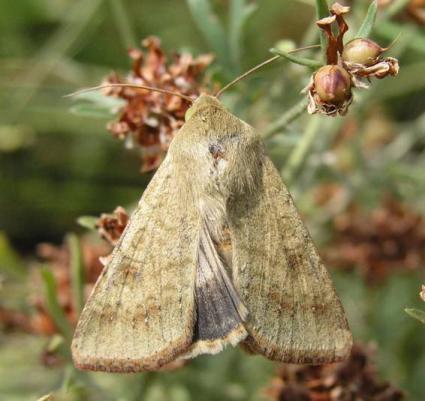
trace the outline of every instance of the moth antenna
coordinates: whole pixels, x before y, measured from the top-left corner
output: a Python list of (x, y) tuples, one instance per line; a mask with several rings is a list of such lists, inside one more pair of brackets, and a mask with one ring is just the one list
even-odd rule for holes
[[(216, 93), (215, 97), (219, 98), (222, 94), (225, 91), (237, 83), (253, 73), (267, 65), (272, 63), (282, 57), (278, 55), (273, 57), (272, 57), (257, 65), (252, 68), (241, 75), (237, 77), (229, 83), (227, 84)], [(293, 53), (301, 51), (320, 47), (320, 45), (312, 45), (304, 47), (295, 49), (286, 52), (289, 53)]]
[(386, 52), (387, 51), (391, 49), (399, 40), (402, 35), (402, 32), (399, 32), (395, 38), (387, 47), (382, 49), (382, 50)]
[(190, 97), (177, 92), (159, 88), (136, 84), (119, 83), (115, 84), (111, 83), (112, 84), (104, 84), (88, 88), (84, 88), (82, 89), (66, 95), (63, 97), (72, 97), (84, 93), (104, 89), (118, 87), (123, 87), (136, 88), (143, 89), (170, 95), (176, 96), (181, 98), (192, 103), (194, 100)]

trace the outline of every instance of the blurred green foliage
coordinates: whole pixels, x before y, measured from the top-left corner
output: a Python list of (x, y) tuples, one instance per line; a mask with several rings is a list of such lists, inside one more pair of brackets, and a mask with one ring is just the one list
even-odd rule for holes
[[(254, 3), (241, 0), (218, 1), (196, 0), (103, 0), (3, 0), (0, 16), (0, 225), (0, 245), (1, 305), (27, 311), (30, 292), (26, 271), (27, 264), (13, 248), (27, 255), (37, 243), (48, 240), (59, 243), (66, 232), (82, 230), (76, 223), (78, 217), (112, 210), (115, 206), (132, 204), (139, 198), (151, 176), (139, 174), (138, 156), (129, 152), (106, 132), (105, 124), (114, 117), (108, 114), (109, 106), (64, 99), (64, 95), (78, 88), (96, 84), (113, 69), (124, 73), (130, 68), (126, 50), (150, 34), (159, 35), (166, 51), (214, 52), (217, 59), (212, 71), (214, 79), (224, 84), (245, 70), (269, 57), (268, 49), (283, 39), (289, 39), (301, 46), (319, 42), (319, 33), (314, 24), (314, 0), (283, 2), (264, 0)], [(222, 98), (231, 111), (267, 135), (269, 151), (286, 180), (319, 246), (331, 240), (330, 222), (334, 214), (318, 207), (313, 200), (313, 189), (323, 182), (337, 182), (347, 190), (350, 200), (370, 209), (378, 205), (384, 194), (389, 192), (416, 210), (425, 213), (425, 74), (425, 33), (423, 28), (396, 15), (406, 2), (395, 1), (394, 5), (379, 13), (371, 36), (385, 46), (401, 32), (402, 36), (391, 51), (400, 60), (401, 72), (397, 78), (375, 82), (369, 91), (357, 91), (349, 117), (356, 128), (343, 153), (333, 155), (332, 148), (346, 120), (301, 115), (303, 101), (298, 92), (309, 82), (309, 70), (285, 61), (278, 62), (244, 81)], [(0, 399), (11, 401), (30, 400), (52, 392), (52, 399), (136, 401), (141, 400), (258, 400), (277, 366), (261, 357), (249, 357), (238, 350), (228, 350), (214, 357), (199, 357), (180, 371), (134, 375), (117, 375), (75, 372), (68, 360), (63, 368), (47, 368), (40, 363), (40, 356), (48, 340), (28, 334), (0, 331)], [(383, 284), (369, 287), (358, 273), (332, 272), (356, 339), (376, 342), (378, 346), (377, 362), (382, 376), (405, 389), (409, 400), (422, 401), (425, 397), (423, 370), (425, 363), (424, 326), (403, 312), (405, 307), (422, 308), (417, 294), (424, 270), (392, 274)], [(46, 297), (66, 341), (70, 330), (58, 307), (55, 280), (46, 266), (43, 274)], [(82, 273), (75, 236), (67, 239), (73, 246), (73, 290), (80, 301)], [(355, 1), (348, 37), (354, 37), (368, 9), (369, 1)], [(391, 139), (370, 156), (368, 152), (369, 140), (379, 134), (390, 134)], [(376, 114), (386, 120), (384, 125), (372, 125)]]

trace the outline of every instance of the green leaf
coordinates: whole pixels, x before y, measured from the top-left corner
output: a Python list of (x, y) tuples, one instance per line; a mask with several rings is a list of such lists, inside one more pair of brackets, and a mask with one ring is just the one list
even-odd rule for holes
[(105, 119), (115, 115), (110, 109), (105, 109), (95, 105), (88, 104), (84, 103), (86, 104), (78, 104), (70, 108), (70, 112), (77, 115), (88, 117)]
[(43, 267), (41, 270), (41, 275), (43, 282), (47, 309), (55, 324), (62, 333), (67, 340), (71, 339), (72, 328), (58, 300), (57, 287), (56, 280), (51, 270), (47, 267)]
[(125, 100), (118, 98), (110, 96), (106, 96), (99, 90), (90, 91), (78, 93), (72, 96), (72, 99), (77, 100), (85, 100), (89, 102), (108, 109), (113, 108), (117, 108), (125, 105)]
[(323, 64), (321, 62), (313, 59), (298, 57), (280, 50), (273, 48), (269, 50), (272, 53), (278, 55), (291, 61), (292, 62), (315, 69), (320, 67)]
[(412, 317), (418, 320), (422, 323), (425, 324), (425, 311), (413, 308), (406, 308), (405, 311), (408, 314)]
[(367, 38), (370, 34), (373, 28), (376, 18), (377, 11), (378, 7), (377, 0), (373, 0), (368, 8), (367, 14), (366, 15), (356, 35), (354, 36), (357, 38)]
[(198, 28), (202, 33), (206, 40), (210, 48), (216, 55), (222, 65), (230, 65), (229, 50), (225, 32), (218, 18), (213, 11), (209, 0), (186, 0), (187, 5)]
[(81, 252), (80, 242), (78, 238), (75, 234), (69, 234), (67, 237), (67, 242), (69, 247), (70, 255), (71, 279), (73, 295), (74, 302), (74, 306), (77, 312), (80, 313), (84, 305), (84, 278), (85, 272), (83, 260)]
[(241, 52), (241, 41), (243, 30), (244, 25), (248, 19), (257, 8), (257, 4), (253, 3), (246, 4), (246, 0), (231, 0), (230, 4), (229, 21), (229, 46), (230, 56), (233, 64), (235, 68), (239, 70), (240, 66)]
[(96, 224), (98, 220), (98, 217), (92, 216), (81, 216), (77, 219), (77, 223), (81, 226), (87, 229), (92, 230), (96, 230)]
[[(329, 7), (326, 0), (317, 0), (315, 1), (316, 7), (316, 15), (318, 20), (326, 17), (330, 15), (329, 8)], [(326, 59), (326, 55), (327, 41), (326, 35), (321, 29), (320, 36), (320, 41), (322, 53), (322, 56), (324, 60)]]

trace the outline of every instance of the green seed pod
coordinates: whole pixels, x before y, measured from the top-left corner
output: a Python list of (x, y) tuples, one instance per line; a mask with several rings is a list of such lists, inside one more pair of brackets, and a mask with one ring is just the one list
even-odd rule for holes
[(345, 62), (360, 64), (367, 66), (373, 65), (385, 49), (381, 48), (378, 44), (368, 39), (361, 38), (357, 38), (352, 40), (345, 45), (343, 50), (342, 57)]
[(345, 69), (336, 65), (327, 65), (320, 68), (314, 75), (314, 87), (317, 94), (323, 102), (336, 104), (341, 103), (347, 100), (351, 97), (351, 85), (352, 87), (351, 77)]

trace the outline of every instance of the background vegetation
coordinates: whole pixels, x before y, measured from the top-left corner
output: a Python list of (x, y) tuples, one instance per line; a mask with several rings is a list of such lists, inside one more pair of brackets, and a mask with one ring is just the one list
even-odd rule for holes
[[(70, 100), (62, 95), (99, 82), (113, 70), (125, 75), (132, 67), (126, 51), (151, 34), (160, 37), (164, 52), (214, 53), (216, 61), (206, 70), (206, 86), (223, 85), (252, 66), (270, 57), (269, 48), (319, 44), (314, 1), (172, 0), (38, 0), (3, 0), (0, 15), (0, 195), (0, 399), (10, 401), (33, 400), (51, 392), (54, 399), (77, 400), (257, 400), (265, 397), (278, 365), (230, 348), (216, 357), (200, 357), (174, 372), (122, 375), (76, 372), (72, 366), (67, 345), (78, 310), (71, 309), (69, 298), (81, 289), (87, 292), (100, 268), (95, 260), (109, 248), (95, 233), (76, 224), (79, 216), (111, 212), (118, 204), (130, 208), (139, 199), (152, 173), (140, 174), (139, 153), (129, 151), (106, 131), (107, 122), (116, 119), (115, 100), (97, 95), (84, 99)], [(374, 342), (377, 375), (405, 391), (406, 399), (417, 401), (425, 399), (425, 356), (424, 325), (404, 313), (404, 307), (424, 308), (418, 294), (424, 281), (425, 209), (425, 74), (425, 37), (422, 1), (382, 1), (371, 37), (385, 47), (401, 32), (401, 36), (390, 52), (400, 60), (400, 75), (373, 82), (369, 90), (355, 90), (355, 101), (346, 117), (319, 117), (300, 112), (301, 90), (309, 83), (310, 69), (284, 61), (277, 62), (239, 84), (221, 98), (231, 111), (266, 135), (269, 149), (333, 274), (356, 340), (362, 343)], [(370, 2), (357, 0), (352, 5), (348, 37), (358, 29), (365, 15)], [(88, 285), (78, 277), (84, 269)], [(57, 248), (39, 243), (55, 243)]]

